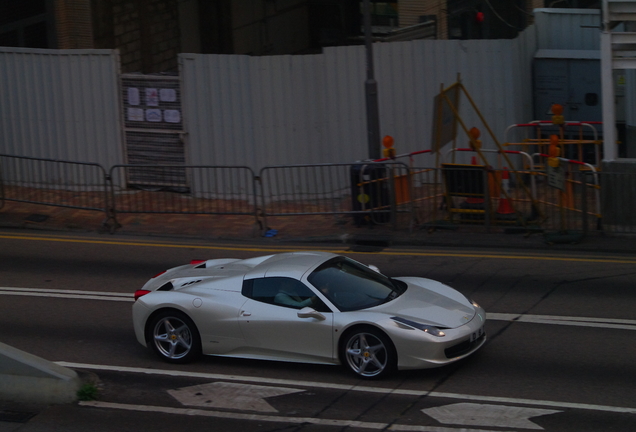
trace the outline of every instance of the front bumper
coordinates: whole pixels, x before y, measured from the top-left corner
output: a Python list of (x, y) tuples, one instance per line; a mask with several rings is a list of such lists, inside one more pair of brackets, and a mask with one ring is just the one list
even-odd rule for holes
[(484, 345), (487, 339), (484, 327), (486, 319), (486, 312), (481, 308), (477, 308), (476, 313), (471, 321), (457, 328), (443, 330), (446, 335), (442, 337), (433, 336), (418, 330), (408, 330), (400, 329), (390, 333), (398, 353), (398, 369), (421, 369), (438, 367), (458, 361), (472, 354)]

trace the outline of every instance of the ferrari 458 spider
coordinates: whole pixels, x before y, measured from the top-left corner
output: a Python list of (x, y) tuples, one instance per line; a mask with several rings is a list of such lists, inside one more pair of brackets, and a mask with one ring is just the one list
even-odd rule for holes
[(343, 364), (360, 377), (377, 378), (397, 369), (411, 369), (437, 367), (459, 360), (475, 352), (485, 343), (485, 310), (452, 288), (433, 280), (413, 277), (390, 278), (381, 274), (377, 268), (365, 265), (346, 257), (324, 252), (295, 252), (244, 259), (219, 259), (199, 261), (170, 269), (149, 280), (135, 295), (133, 318), (136, 337), (142, 345), (151, 347), (163, 360), (174, 363), (189, 362), (202, 354), (246, 358), (326, 364)]

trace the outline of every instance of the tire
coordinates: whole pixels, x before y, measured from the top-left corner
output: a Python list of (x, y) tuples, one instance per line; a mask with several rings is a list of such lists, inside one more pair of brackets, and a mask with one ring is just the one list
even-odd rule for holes
[(393, 344), (388, 336), (378, 329), (371, 327), (360, 327), (347, 332), (341, 339), (340, 348), (340, 355), (341, 363), (357, 376), (366, 379), (375, 379), (387, 376), (396, 369), (397, 361), (397, 355)]
[(169, 363), (175, 363), (180, 364), (187, 363), (199, 358), (201, 355), (201, 341), (199, 333), (193, 321), (185, 314), (181, 312), (173, 310), (167, 310), (159, 313), (153, 317), (149, 324), (148, 331), (148, 336), (149, 344), (153, 350), (160, 358)]

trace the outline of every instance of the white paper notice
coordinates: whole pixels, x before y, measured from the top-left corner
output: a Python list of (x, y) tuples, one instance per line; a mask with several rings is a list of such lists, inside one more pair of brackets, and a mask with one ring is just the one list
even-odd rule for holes
[(131, 121), (144, 121), (144, 110), (140, 108), (130, 108), (130, 107), (127, 109), (128, 113), (128, 120)]
[(145, 115), (146, 121), (151, 122), (161, 122), (162, 120), (162, 114), (160, 109), (148, 109), (145, 111)]
[(172, 123), (180, 123), (181, 119), (180, 116), (180, 111), (178, 110), (165, 110), (163, 114), (164, 114), (164, 118), (165, 122)]
[(177, 99), (176, 94), (176, 90), (174, 89), (160, 89), (160, 100), (166, 102), (176, 102)]
[(146, 88), (145, 91), (146, 101), (146, 105), (149, 106), (158, 106), (159, 104), (159, 99), (158, 90), (155, 88)]
[(128, 103), (130, 105), (138, 105), (140, 104), (140, 100), (139, 89), (137, 88), (131, 87), (127, 89)]

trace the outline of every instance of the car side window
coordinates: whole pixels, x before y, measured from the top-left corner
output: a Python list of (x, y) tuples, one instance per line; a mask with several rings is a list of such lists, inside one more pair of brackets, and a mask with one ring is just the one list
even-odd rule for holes
[(329, 308), (306, 286), (301, 282), (295, 279), (283, 277), (270, 277), (264, 278), (252, 279), (244, 282), (242, 293), (245, 296), (257, 301), (284, 307), (299, 309), (306, 307), (311, 307), (320, 312), (330, 312)]

